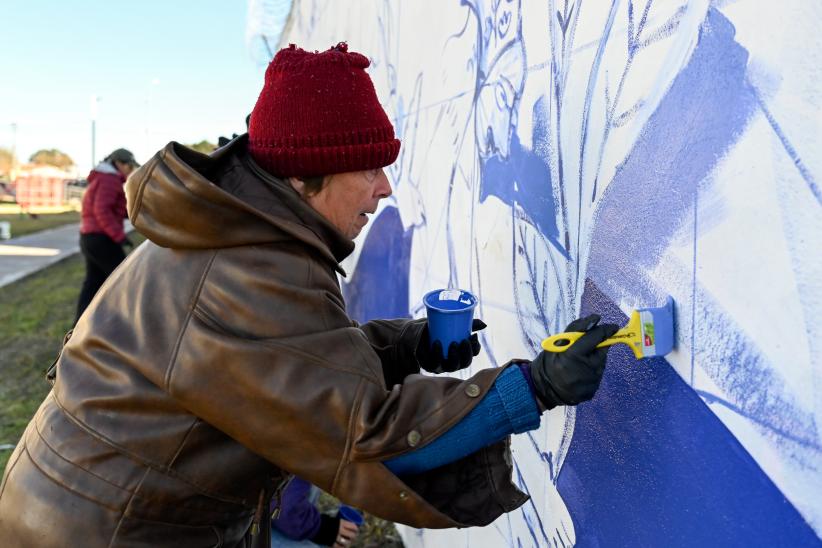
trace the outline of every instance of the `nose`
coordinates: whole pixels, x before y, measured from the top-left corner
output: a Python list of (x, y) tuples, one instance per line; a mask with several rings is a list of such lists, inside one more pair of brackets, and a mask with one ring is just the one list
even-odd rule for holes
[(379, 199), (388, 198), (392, 193), (392, 189), (388, 178), (383, 169), (380, 169), (377, 178), (377, 183), (375, 186), (375, 196)]

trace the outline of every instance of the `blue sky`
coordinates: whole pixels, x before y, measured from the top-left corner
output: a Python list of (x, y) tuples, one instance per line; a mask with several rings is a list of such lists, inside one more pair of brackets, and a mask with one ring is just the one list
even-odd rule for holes
[[(119, 1), (83, 0), (70, 2), (54, 0), (12, 0), (3, 4), (0, 38), (0, 147), (11, 148), (15, 143), (18, 160), (24, 162), (39, 148), (58, 148), (73, 157), (83, 176), (91, 165), (91, 96), (99, 96), (97, 122), (96, 157), (98, 161), (116, 147), (131, 148), (141, 163), (170, 140), (189, 143), (207, 139), (216, 143), (218, 136), (244, 132), (244, 118), (254, 104), (262, 86), (265, 63), (254, 57), (245, 42), (247, 2), (240, 0)], [(11, 124), (17, 123), (16, 138)]]

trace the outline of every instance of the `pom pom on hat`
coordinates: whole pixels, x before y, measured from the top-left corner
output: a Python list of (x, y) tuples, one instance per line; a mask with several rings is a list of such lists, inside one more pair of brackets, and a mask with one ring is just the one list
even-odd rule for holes
[(252, 112), (249, 127), (249, 150), (255, 161), (268, 172), (281, 177), (315, 176), (385, 167), (396, 160), (401, 142), (395, 138), (394, 129), (379, 102), (372, 82), (365, 70), (370, 64), (368, 58), (358, 52), (349, 52), (346, 42), (341, 42), (324, 52), (308, 52), (292, 44), (278, 52), (266, 70), (264, 87)]

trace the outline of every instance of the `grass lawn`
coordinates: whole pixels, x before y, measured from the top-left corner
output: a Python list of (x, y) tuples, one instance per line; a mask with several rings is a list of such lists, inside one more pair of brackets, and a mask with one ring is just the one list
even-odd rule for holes
[[(57, 355), (64, 335), (72, 326), (80, 288), (84, 275), (84, 263), (78, 255), (0, 289), (0, 408), (0, 444), (16, 444), (25, 427), (50, 388), (43, 373)], [(0, 469), (4, 469), (11, 450), (0, 450)]]
[[(83, 257), (78, 254), (0, 289), (0, 398), (0, 445), (16, 444), (29, 421), (50, 389), (50, 385), (45, 378), (45, 371), (51, 364), (59, 351), (65, 333), (72, 327), (78, 297), (85, 273)], [(0, 450), (0, 470), (4, 469), (12, 450)], [(137, 246), (145, 238), (133, 231), (129, 236)]]
[(34, 217), (24, 213), (0, 213), (0, 221), (8, 221), (11, 225), (11, 236), (14, 238), (28, 234), (80, 221), (80, 212), (76, 211), (67, 211), (58, 213), (46, 213), (38, 214)]
[[(84, 264), (79, 254), (39, 272), (2, 288), (0, 292), (0, 403), (0, 446), (16, 444), (29, 421), (51, 388), (45, 377), (45, 371), (57, 355), (64, 335), (72, 326), (77, 299), (84, 275)], [(354, 548), (378, 547), (401, 548), (403, 544), (393, 524), (366, 514), (366, 521), (362, 527), (360, 536), (350, 546)], [(332, 513), (339, 501), (325, 494), (321, 498), (319, 507)], [(0, 476), (12, 451), (0, 449)], [(134, 232), (129, 235), (136, 245), (143, 241), (143, 237)]]

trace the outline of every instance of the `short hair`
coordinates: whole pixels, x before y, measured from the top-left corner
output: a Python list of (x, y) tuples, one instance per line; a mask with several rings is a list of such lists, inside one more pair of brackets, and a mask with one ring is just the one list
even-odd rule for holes
[(306, 176), (304, 177), (295, 177), (304, 183), (305, 187), (305, 195), (310, 196), (318, 193), (322, 190), (327, 176)]

